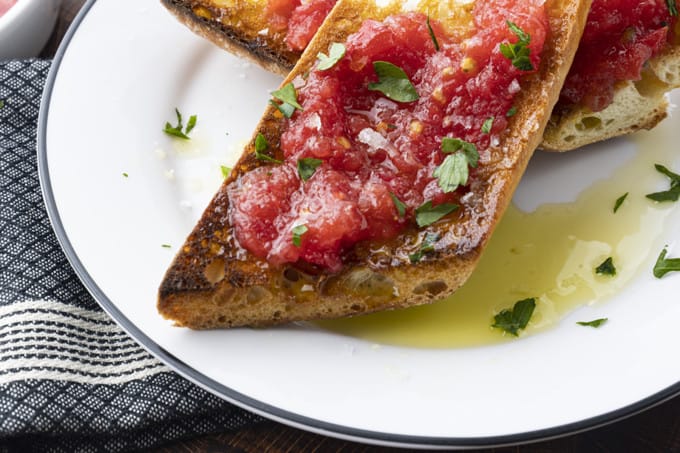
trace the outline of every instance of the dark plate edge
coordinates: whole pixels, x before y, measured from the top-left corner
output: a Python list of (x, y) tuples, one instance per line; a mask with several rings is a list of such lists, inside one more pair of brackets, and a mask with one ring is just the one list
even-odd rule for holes
[(37, 144), (38, 174), (48, 215), (58, 240), (69, 262), (80, 279), (95, 300), (127, 333), (149, 352), (184, 377), (206, 390), (238, 406), (263, 416), (294, 427), (347, 440), (383, 445), (410, 447), (445, 447), (460, 448), (499, 447), (548, 440), (598, 428), (632, 416), (662, 403), (680, 394), (680, 382), (666, 388), (637, 402), (611, 412), (577, 422), (539, 430), (515, 434), (480, 438), (436, 437), (405, 435), (365, 430), (325, 422), (290, 412), (251, 398), (219, 383), (189, 366), (162, 348), (125, 317), (96, 284), (79, 259), (65, 231), (58, 212), (50, 181), (46, 143), (47, 125), (51, 98), (59, 68), (69, 44), (83, 20), (97, 0), (87, 0), (67, 32), (54, 58), (43, 93), (38, 123)]

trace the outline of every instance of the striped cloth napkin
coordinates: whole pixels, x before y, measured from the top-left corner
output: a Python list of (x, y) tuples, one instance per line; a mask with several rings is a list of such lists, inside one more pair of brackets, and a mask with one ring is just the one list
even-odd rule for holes
[(223, 432), (261, 421), (259, 417), (242, 410), (206, 392), (174, 373), (138, 345), (107, 316), (86, 291), (69, 265), (57, 242), (48, 220), (41, 194), (36, 165), (36, 128), (41, 94), (50, 65), (49, 60), (0, 61), (0, 446), (10, 451), (113, 451), (145, 450), (173, 441), (210, 433)]

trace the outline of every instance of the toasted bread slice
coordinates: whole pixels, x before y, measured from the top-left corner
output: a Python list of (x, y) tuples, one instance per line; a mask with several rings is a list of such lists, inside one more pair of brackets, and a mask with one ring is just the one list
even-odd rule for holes
[(671, 89), (680, 87), (680, 46), (674, 46), (667, 49), (661, 54), (651, 59), (643, 70), (641, 80), (621, 82), (616, 88), (613, 102), (602, 111), (594, 112), (585, 107), (575, 106), (564, 108), (556, 107), (545, 131), (541, 148), (551, 151), (569, 151), (596, 142), (644, 129), (648, 130), (654, 127), (667, 116), (668, 103), (666, 95)]
[(162, 4), (182, 23), (192, 31), (228, 51), (251, 60), (269, 71), (286, 76), (301, 56), (301, 52), (292, 51), (285, 45), (285, 31), (279, 32), (271, 31), (264, 12), (267, 6), (267, 0), (222, 1), (218, 0), (161, 0)]
[[(584, 26), (589, 4), (589, 0), (547, 0), (550, 30), (541, 57), (541, 64), (537, 71), (522, 78), (520, 90), (515, 98), (516, 114), (510, 118), (508, 127), (501, 133), (499, 143), (491, 145), (476, 170), (477, 174), (456, 213), (422, 229), (410, 228), (393, 239), (381, 243), (378, 251), (373, 250), (370, 243), (360, 243), (352, 250), (353, 260), (339, 272), (303, 269), (294, 265), (273, 266), (246, 251), (236, 242), (229, 215), (229, 186), (246, 173), (263, 164), (254, 157), (256, 136), (262, 133), (273, 147), (278, 145), (284, 122), (275, 108), (268, 108), (232, 174), (223, 184), (170, 266), (159, 288), (158, 310), (164, 317), (175, 321), (177, 325), (198, 329), (241, 326), (262, 326), (296, 321), (348, 316), (427, 303), (453, 293), (469, 277), (494, 229), (505, 210), (532, 154), (539, 142), (573, 57)], [(368, 0), (340, 0), (282, 86), (305, 74), (314, 65), (318, 52), (326, 52), (332, 42), (344, 42), (348, 35), (356, 31), (365, 18), (381, 19), (400, 10), (401, 2), (382, 9)], [(437, 233), (441, 239), (428, 257), (414, 264), (407, 257), (419, 248), (427, 233)]]

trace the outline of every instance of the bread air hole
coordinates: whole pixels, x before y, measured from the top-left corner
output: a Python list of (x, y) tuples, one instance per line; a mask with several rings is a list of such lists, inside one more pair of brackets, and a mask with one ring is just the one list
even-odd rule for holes
[(204, 276), (206, 280), (212, 284), (216, 284), (223, 280), (225, 276), (225, 263), (224, 259), (220, 258), (216, 258), (209, 264), (204, 268)]
[(429, 294), (434, 296), (439, 294), (447, 290), (448, 286), (445, 282), (440, 280), (435, 280), (437, 281), (433, 281), (422, 283), (414, 288), (413, 293), (417, 295)]
[(588, 116), (583, 118), (582, 118), (580, 122), (576, 123), (575, 127), (579, 131), (591, 130), (602, 127), (602, 121), (599, 117), (593, 116)]
[(256, 285), (250, 288), (246, 296), (246, 301), (251, 304), (257, 303), (270, 296), (270, 293), (264, 287)]
[(658, 78), (654, 72), (648, 68), (645, 68), (641, 73), (641, 79), (634, 82), (635, 88), (641, 96), (649, 98), (655, 98), (668, 89), (668, 85)]
[(394, 283), (390, 278), (366, 268), (360, 268), (350, 272), (344, 277), (343, 285), (350, 291), (360, 296), (366, 296), (372, 298), (379, 298), (379, 299), (392, 297), (394, 293)]

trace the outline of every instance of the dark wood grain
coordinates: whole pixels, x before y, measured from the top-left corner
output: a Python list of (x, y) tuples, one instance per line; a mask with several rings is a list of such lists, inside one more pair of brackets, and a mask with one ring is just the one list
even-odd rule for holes
[[(595, 451), (608, 453), (631, 452), (680, 452), (680, 398), (676, 398), (627, 419), (596, 429), (548, 441), (518, 446), (480, 450), (489, 453), (548, 453), (555, 452), (578, 453)], [(302, 452), (333, 452), (352, 453), (367, 452), (376, 453), (394, 451), (395, 449), (366, 445), (313, 434), (274, 422), (266, 422), (235, 432), (220, 433), (182, 441), (157, 449), (156, 453), (185, 452), (189, 453), (220, 452), (262, 452), (279, 453)], [(42, 54), (46, 58), (53, 56), (66, 30), (85, 0), (64, 0), (58, 23), (50, 40)], [(513, 416), (510, 409), (507, 416)]]

